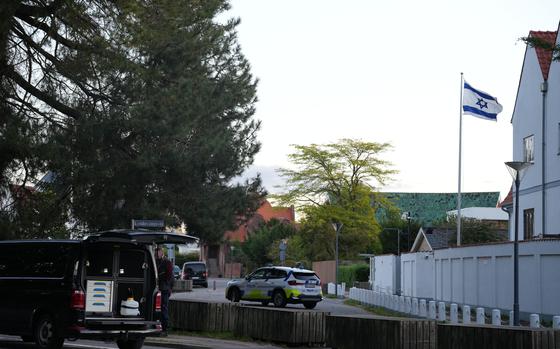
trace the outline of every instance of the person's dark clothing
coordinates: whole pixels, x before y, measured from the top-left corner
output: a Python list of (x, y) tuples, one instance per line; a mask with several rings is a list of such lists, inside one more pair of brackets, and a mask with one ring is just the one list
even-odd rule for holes
[(161, 290), (161, 301), (162, 299), (161, 307), (162, 317), (161, 315), (162, 330), (167, 333), (168, 327), (169, 317), (168, 312), (169, 298), (171, 294), (171, 290)]
[(158, 286), (161, 293), (161, 317), (162, 329), (165, 333), (168, 328), (168, 318), (169, 320), (168, 311), (169, 297), (170, 297), (172, 290), (174, 278), (173, 273), (173, 267), (171, 261), (164, 257), (156, 260), (157, 264), (158, 274)]

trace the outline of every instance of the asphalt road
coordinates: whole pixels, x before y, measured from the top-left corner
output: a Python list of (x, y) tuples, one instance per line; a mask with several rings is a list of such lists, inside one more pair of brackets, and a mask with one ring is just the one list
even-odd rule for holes
[[(67, 349), (118, 349), (117, 345), (113, 342), (93, 341), (80, 340), (78, 341), (65, 341), (64, 348)], [(0, 349), (37, 349), (33, 343), (24, 343), (19, 337), (11, 336), (0, 336)], [(161, 349), (161, 346), (154, 346), (144, 345), (142, 349)], [(175, 347), (168, 347), (171, 348), (177, 348)]]
[[(227, 283), (230, 279), (220, 278), (222, 279), (209, 279), (208, 283), (210, 287), (206, 288), (195, 286), (192, 292), (188, 292), (174, 293), (171, 297), (171, 299), (199, 300), (217, 302), (230, 302), (225, 297), (225, 288)], [(319, 302), (314, 310), (314, 311), (329, 312), (334, 315), (372, 315), (361, 308), (345, 305), (343, 299), (324, 298), (323, 301)], [(285, 308), (297, 310), (304, 310), (303, 305), (297, 304), (288, 304)], [(261, 303), (241, 301), (244, 304), (258, 306), (262, 307)], [(273, 307), (270, 303), (267, 307)]]

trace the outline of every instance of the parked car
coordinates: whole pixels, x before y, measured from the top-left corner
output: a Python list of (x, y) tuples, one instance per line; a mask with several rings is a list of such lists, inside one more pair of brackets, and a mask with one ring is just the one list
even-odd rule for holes
[(186, 262), (183, 264), (182, 275), (183, 280), (192, 280), (193, 285), (199, 285), (207, 288), (208, 286), (207, 276), (208, 276), (206, 265), (204, 262), (197, 261), (199, 262)]
[(181, 275), (182, 272), (180, 267), (176, 265), (173, 266), (173, 271), (174, 277), (176, 280), (180, 279)]
[(266, 267), (258, 269), (254, 272), (243, 279), (236, 279), (228, 282), (225, 292), (226, 298), (233, 302), (238, 302), (242, 300), (260, 302), (265, 305), (272, 301), (275, 307), (285, 307), (286, 303), (303, 304), (306, 309), (313, 309), (322, 298), (321, 282), (320, 279), (314, 271), (304, 269), (275, 266), (277, 267)]
[(66, 338), (78, 338), (115, 340), (120, 349), (137, 349), (142, 347), (145, 337), (158, 335), (162, 332), (159, 318), (161, 314), (161, 295), (157, 287), (157, 269), (151, 248), (154, 243), (189, 243), (193, 238), (179, 234), (131, 231), (111, 231), (91, 236), (84, 240), (46, 240), (0, 241), (0, 324), (0, 333), (20, 336), (25, 341), (35, 341), (38, 348), (61, 349)]

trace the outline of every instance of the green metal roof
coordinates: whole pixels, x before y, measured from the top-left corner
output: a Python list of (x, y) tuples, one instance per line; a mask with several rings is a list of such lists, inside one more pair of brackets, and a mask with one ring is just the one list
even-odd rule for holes
[[(381, 194), (392, 202), (402, 212), (410, 211), (414, 220), (426, 224), (446, 218), (446, 212), (457, 208), (457, 193), (396, 193), (382, 192)], [(496, 207), (499, 199), (500, 192), (469, 192), (461, 194), (462, 208), (471, 207)]]

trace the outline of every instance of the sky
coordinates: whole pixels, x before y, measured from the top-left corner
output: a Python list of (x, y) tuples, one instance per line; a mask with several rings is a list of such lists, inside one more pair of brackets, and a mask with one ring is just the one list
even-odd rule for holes
[(457, 192), (461, 71), (469, 84), (496, 97), (504, 107), (496, 122), (463, 115), (462, 191), (500, 191), (505, 197), (512, 180), (503, 162), (512, 160), (512, 132), (511, 119), (526, 45), (518, 39), (533, 30), (557, 31), (560, 18), (560, 0), (474, 0), (466, 1), (444, 0), (399, 0), (387, 1), (365, 0), (231, 0), (232, 9), (224, 15), (239, 18), (238, 39), (244, 54), (251, 64), (253, 74), (259, 79), (255, 117), (263, 122), (258, 137), (263, 146), (246, 176), (260, 172), (267, 191), (275, 193), (282, 182), (274, 170), (280, 167), (290, 167), (287, 155), (294, 150), (291, 145), (325, 144), (348, 138), (391, 143), (394, 148), (382, 156), (399, 172), (390, 183), (378, 189), (382, 191), (417, 192)]

